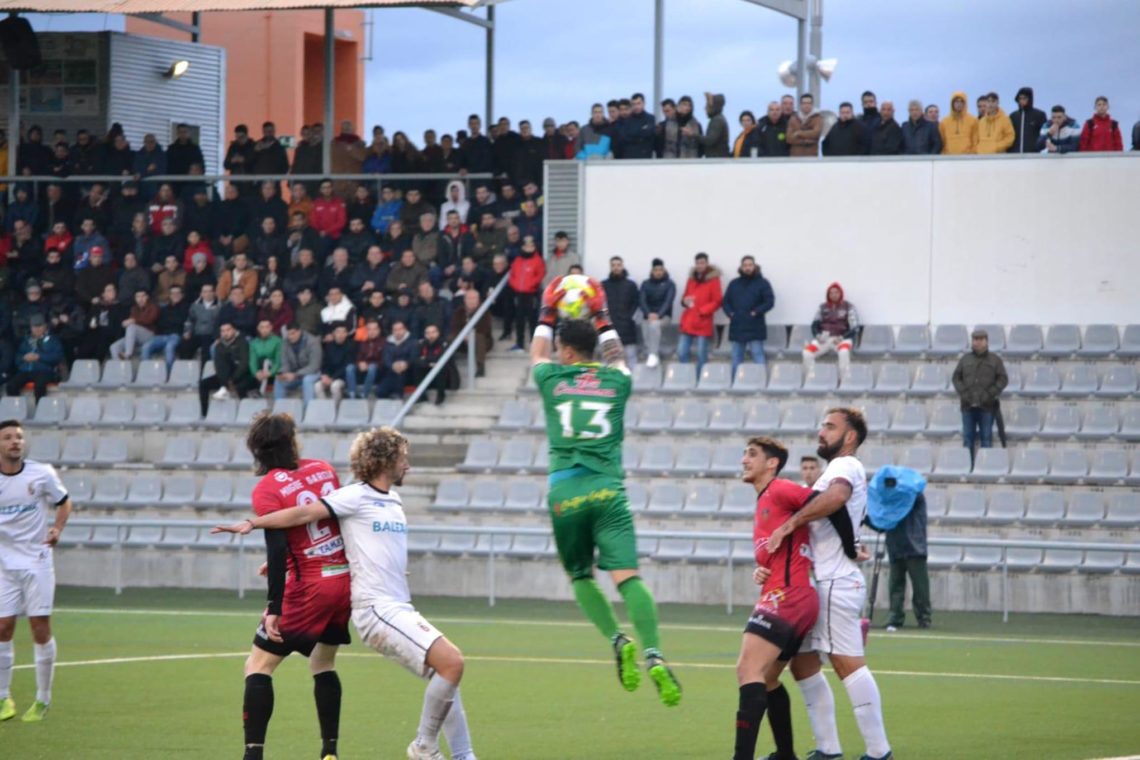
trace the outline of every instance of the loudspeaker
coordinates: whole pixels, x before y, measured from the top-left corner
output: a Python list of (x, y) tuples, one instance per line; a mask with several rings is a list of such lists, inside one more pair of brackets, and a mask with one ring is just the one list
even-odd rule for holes
[(25, 18), (17, 16), (10, 16), (0, 22), (0, 46), (11, 68), (19, 70), (33, 69), (41, 65), (42, 59), (37, 36), (31, 25)]

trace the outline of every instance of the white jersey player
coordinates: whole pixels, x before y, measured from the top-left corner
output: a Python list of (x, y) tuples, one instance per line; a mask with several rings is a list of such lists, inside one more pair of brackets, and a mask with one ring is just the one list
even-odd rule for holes
[[(15, 717), (16, 708), (10, 689), (14, 658), (13, 640), (16, 617), (22, 613), (28, 617), (34, 643), (34, 657), (37, 687), (36, 699), (21, 719), (27, 722), (42, 721), (50, 705), (57, 646), (51, 630), (55, 583), (52, 553), (73, 507), (68, 494), (52, 465), (24, 459), (25, 441), (20, 423), (14, 420), (0, 421), (0, 722)], [(49, 526), (49, 513), (56, 508), (54, 520)]]
[(363, 641), (383, 655), (397, 661), (415, 675), (428, 680), (418, 732), (406, 753), (410, 760), (444, 760), (438, 746), (441, 727), (454, 760), (475, 760), (458, 688), (465, 664), (460, 650), (413, 608), (407, 580), (407, 522), (400, 497), (395, 490), (409, 469), (407, 440), (396, 430), (384, 426), (358, 435), (349, 452), (353, 474), (358, 481), (322, 497), (318, 502), (279, 511), (229, 526), (220, 526), (213, 530), (247, 534), (254, 529), (287, 528), (333, 517), (338, 520), (350, 569), (353, 622)]
[(826, 654), (850, 697), (858, 726), (867, 747), (863, 760), (887, 760), (892, 754), (883, 723), (880, 694), (875, 679), (865, 663), (861, 616), (866, 594), (865, 581), (858, 564), (855, 538), (867, 508), (867, 477), (861, 462), (854, 456), (868, 433), (863, 413), (850, 407), (829, 409), (820, 429), (818, 454), (829, 464), (812, 488), (819, 494), (784, 524), (769, 538), (769, 551), (773, 550), (796, 529), (805, 523), (809, 525), (816, 584), (820, 599), (820, 613), (812, 635), (790, 666), (804, 697), (817, 747), (808, 760), (825, 760), (842, 757), (835, 717), (834, 697), (821, 669), (820, 653)]

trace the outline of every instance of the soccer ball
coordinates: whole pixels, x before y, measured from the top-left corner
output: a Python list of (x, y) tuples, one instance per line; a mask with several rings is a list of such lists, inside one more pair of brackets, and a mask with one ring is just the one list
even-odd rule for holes
[(561, 279), (560, 288), (565, 292), (558, 304), (558, 313), (560, 318), (565, 320), (584, 319), (592, 315), (590, 302), (597, 294), (596, 288), (591, 284), (589, 278), (584, 275), (568, 275)]

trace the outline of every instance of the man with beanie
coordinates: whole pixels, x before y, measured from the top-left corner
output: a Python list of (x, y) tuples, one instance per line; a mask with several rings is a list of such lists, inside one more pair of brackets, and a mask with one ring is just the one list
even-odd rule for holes
[(729, 318), (729, 339), (731, 343), (732, 376), (735, 377), (737, 369), (743, 362), (746, 349), (750, 352), (754, 363), (765, 364), (764, 343), (767, 337), (766, 314), (775, 306), (775, 297), (770, 284), (762, 274), (753, 256), (744, 256), (741, 260), (738, 277), (730, 282), (724, 295), (723, 310)]
[(663, 328), (671, 321), (673, 304), (676, 298), (676, 286), (669, 276), (662, 259), (655, 257), (652, 261), (650, 277), (642, 282), (639, 291), (639, 306), (643, 321), (643, 329), (647, 355), (646, 365), (651, 368), (658, 367), (660, 360), (660, 345)]
[(1032, 87), (1021, 87), (1018, 92), (1015, 99), (1019, 107), (1010, 117), (1014, 133), (1014, 141), (1007, 152), (1014, 153), (1038, 153), (1037, 144), (1038, 138), (1047, 120), (1045, 113), (1034, 107), (1034, 93)]

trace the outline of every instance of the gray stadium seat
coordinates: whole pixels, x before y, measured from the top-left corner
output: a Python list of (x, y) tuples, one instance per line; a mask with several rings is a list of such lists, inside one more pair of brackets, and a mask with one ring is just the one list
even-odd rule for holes
[(1020, 447), (1014, 450), (1009, 477), (1010, 482), (1026, 482), (1031, 483), (1039, 481), (1047, 476), (1049, 463), (1047, 450), (1039, 447)]
[(460, 472), (478, 472), (489, 471), (494, 468), (498, 460), (498, 449), (496, 444), (492, 439), (480, 437), (471, 439), (468, 444), (464, 461), (456, 467)]
[(949, 523), (975, 522), (980, 521), (985, 517), (986, 507), (985, 492), (980, 489), (969, 488), (957, 490), (952, 492), (947, 513), (943, 519)]
[(235, 443), (229, 463), (229, 467), (246, 470), (251, 470), (254, 466), (254, 462), (252, 453), (240, 438), (236, 438)]
[(740, 471), (741, 448), (738, 443), (720, 443), (715, 446), (713, 450), (709, 473), (714, 476), (729, 477), (737, 475)]
[(1050, 326), (1047, 330), (1043, 345), (1042, 355), (1054, 357), (1065, 357), (1077, 353), (1081, 346), (1081, 334), (1079, 326), (1075, 324), (1059, 324)]
[(440, 542), (440, 535), (437, 533), (431, 533), (424, 529), (411, 530), (408, 535), (408, 549), (410, 553), (417, 554), (424, 554), (431, 553), (438, 549)]
[(246, 398), (239, 401), (235, 417), (232, 422), (232, 426), (244, 428), (248, 427), (253, 418), (260, 413), (269, 409), (269, 401), (266, 399)]
[(870, 446), (866, 446), (860, 449), (859, 457), (869, 477), (873, 475), (877, 470), (884, 466), (889, 466), (894, 464), (893, 453), (889, 447)]
[(698, 392), (709, 393), (720, 393), (728, 391), (731, 386), (731, 365), (720, 363), (709, 363), (702, 368), (697, 387)]
[(954, 546), (945, 546), (933, 545), (928, 547), (928, 566), (933, 569), (948, 569), (958, 564), (962, 555), (962, 548)]
[(1056, 573), (1066, 573), (1077, 569), (1082, 563), (1082, 552), (1078, 550), (1047, 549), (1039, 569), (1045, 572)]
[(1121, 569), (1122, 572), (1128, 574), (1140, 574), (1140, 552), (1133, 552), (1128, 554)]
[(549, 468), (549, 448), (544, 442), (536, 447), (535, 458), (532, 468), (540, 472), (547, 472)]
[(731, 391), (735, 393), (755, 393), (765, 390), (767, 383), (767, 365), (750, 363), (745, 363), (738, 366)]
[(1125, 552), (1099, 551), (1087, 551), (1083, 563), (1079, 569), (1084, 572), (1099, 573), (1111, 573), (1121, 569), (1125, 559)]
[(61, 396), (48, 395), (43, 397), (36, 403), (35, 416), (28, 423), (35, 426), (60, 426), (66, 415), (66, 406), (65, 399)]
[(202, 365), (201, 378), (205, 379), (215, 375), (216, 371), (214, 360), (208, 360)]
[(94, 491), (88, 506), (98, 508), (117, 508), (124, 505), (127, 495), (127, 479), (124, 475), (116, 473), (96, 476), (94, 480)]
[(681, 512), (684, 504), (684, 490), (678, 485), (674, 483), (656, 483), (650, 487), (648, 503), (646, 509), (647, 513), (674, 514)]
[(1135, 393), (1137, 386), (1137, 375), (1136, 368), (1131, 365), (1120, 365), (1109, 368), (1103, 377), (1097, 395), (1107, 397), (1122, 397)]
[(771, 432), (779, 429), (780, 417), (780, 410), (777, 405), (769, 402), (757, 401), (749, 405), (747, 413), (744, 417), (744, 428), (750, 431)]
[(694, 401), (685, 401), (680, 403), (673, 424), (673, 429), (681, 431), (703, 431), (708, 427), (709, 415), (709, 407), (703, 403)]
[(643, 473), (656, 474), (666, 474), (673, 469), (674, 457), (671, 445), (666, 442), (652, 442), (645, 445), (639, 460), (638, 471)]
[(18, 421), (23, 422), (27, 420), (29, 412), (28, 399), (21, 395), (17, 396), (6, 396), (0, 397), (0, 419), (14, 419)]
[(125, 543), (129, 546), (138, 547), (156, 546), (161, 543), (163, 532), (163, 528), (159, 526), (132, 526), (129, 530)]
[(1096, 450), (1093, 454), (1092, 460), (1086, 480), (1089, 484), (1106, 485), (1112, 485), (1127, 480), (1129, 466), (1127, 452), (1118, 448)]
[(655, 392), (660, 389), (662, 381), (662, 367), (649, 367), (643, 364), (639, 364), (633, 368), (632, 381), (633, 388), (640, 392)]
[(649, 497), (648, 491), (646, 487), (643, 483), (636, 481), (629, 481), (626, 485), (626, 493), (630, 506), (631, 511), (640, 512), (646, 509)]
[(1081, 439), (1101, 440), (1116, 436), (1120, 429), (1120, 419), (1115, 406), (1109, 405), (1091, 405), (1085, 407), (1080, 431), (1077, 435)]
[(636, 470), (641, 454), (641, 447), (633, 442), (627, 440), (623, 442), (622, 458), (623, 466), (626, 470)]
[(844, 395), (860, 395), (869, 393), (873, 385), (874, 379), (872, 365), (861, 363), (850, 365), (845, 373), (839, 379), (839, 394)]
[(125, 502), (125, 506), (136, 507), (156, 506), (161, 503), (163, 487), (161, 476), (154, 474), (140, 474), (135, 475), (130, 482), (127, 496)]
[(885, 362), (879, 365), (876, 375), (875, 385), (872, 392), (881, 395), (892, 395), (908, 392), (910, 385), (909, 371), (906, 365), (893, 362)]
[(1042, 409), (1036, 405), (1026, 404), (1008, 405), (1003, 410), (1007, 435), (1011, 437), (1034, 437), (1040, 432), (1042, 425)]
[(890, 424), (890, 415), (888, 407), (885, 404), (871, 402), (863, 404), (861, 408), (863, 412), (869, 435), (880, 435), (888, 431)]
[(304, 414), (304, 405), (302, 400), (298, 398), (288, 398), (284, 399), (275, 399), (273, 403), (273, 412), (276, 414), (289, 414), (298, 425), (302, 421)]
[(1055, 406), (1049, 409), (1045, 418), (1041, 433), (1042, 437), (1051, 438), (1069, 438), (1074, 436), (1080, 431), (1081, 425), (1080, 413), (1076, 406)]
[(200, 380), (201, 366), (197, 360), (176, 360), (172, 366), (166, 383), (166, 387), (173, 390), (196, 389)]
[(1013, 572), (1030, 572), (1040, 567), (1043, 553), (1041, 549), (1031, 549), (1011, 548), (1006, 550), (1006, 559), (1005, 563), (1008, 569)]
[(740, 429), (745, 421), (745, 408), (731, 401), (716, 401), (711, 405), (709, 418), (707, 426), (710, 431), (719, 432), (732, 432)]
[(924, 404), (907, 403), (902, 405), (896, 409), (891, 420), (889, 432), (893, 434), (910, 435), (918, 435), (926, 430), (926, 408)]
[(727, 559), (729, 549), (727, 541), (713, 540), (696, 540), (692, 560), (702, 562), (720, 562)]
[(333, 427), (336, 417), (336, 401), (332, 399), (325, 399), (317, 398), (307, 404), (300, 425), (300, 429), (324, 429)]
[(801, 356), (803, 350), (814, 338), (810, 325), (794, 325), (791, 329), (788, 340), (786, 353), (791, 356), (797, 357)]
[(1024, 376), (1021, 394), (1028, 396), (1046, 396), (1054, 394), (1060, 390), (1061, 382), (1060, 374), (1052, 364), (1043, 366), (1035, 366), (1028, 370)]
[(1069, 527), (1087, 527), (1097, 524), (1104, 518), (1105, 512), (1104, 497), (1102, 493), (1080, 489), (1070, 491), (1064, 524)]
[[(377, 399), (373, 405), (370, 425), (375, 426), (391, 425), (392, 421), (403, 406), (403, 402), (395, 399)], [(275, 403), (275, 410), (281, 402), (279, 401)], [(293, 398), (293, 401), (300, 401)], [(539, 416), (541, 420), (541, 414)]]
[(1134, 491), (1115, 492), (1109, 496), (1106, 514), (1101, 522), (1104, 526), (1112, 528), (1125, 528), (1134, 529), (1140, 526), (1140, 494)]
[(179, 527), (174, 526), (165, 528), (162, 538), (158, 545), (170, 549), (177, 548), (186, 548), (194, 545), (197, 539), (198, 529), (191, 527)]
[(509, 547), (502, 552), (506, 556), (521, 557), (536, 557), (548, 555), (550, 539), (548, 536), (528, 535), (521, 535), (514, 537)]
[(1101, 324), (1087, 325), (1081, 344), (1078, 355), (1089, 357), (1102, 357), (1113, 353), (1119, 348), (1119, 331), (1116, 325)]
[(970, 454), (964, 447), (956, 446), (948, 446), (941, 448), (932, 475), (938, 478), (945, 478), (957, 479), (970, 475)]
[(779, 324), (767, 324), (767, 338), (765, 342), (765, 354), (768, 356), (774, 356), (784, 352), (788, 348), (788, 337), (790, 326)]
[(210, 435), (203, 438), (194, 462), (199, 467), (214, 468), (225, 467), (229, 465), (232, 451), (231, 442), (231, 436), (225, 435)]
[(798, 363), (780, 363), (772, 365), (769, 375), (768, 392), (774, 394), (784, 394), (798, 392), (802, 385), (803, 379), (802, 365)]
[(135, 415), (135, 401), (131, 396), (115, 395), (104, 399), (102, 417), (100, 423), (100, 427), (126, 427), (132, 425)]
[(780, 427), (781, 433), (798, 433), (803, 434), (816, 432), (819, 428), (820, 421), (816, 406), (808, 403), (790, 403), (785, 405)]
[(964, 548), (962, 560), (958, 565), (959, 569), (966, 571), (986, 571), (1000, 565), (1002, 552), (1000, 547), (968, 547)]
[(804, 395), (822, 395), (834, 393), (838, 384), (838, 367), (834, 364), (816, 363), (805, 377), (801, 391)]
[(926, 434), (932, 437), (947, 437), (960, 434), (962, 429), (962, 418), (958, 402), (940, 401), (933, 406), (927, 427)]
[(1015, 325), (1010, 328), (1004, 354), (1011, 356), (1031, 356), (1041, 351), (1043, 346), (1043, 335), (1039, 325)]
[(44, 463), (54, 463), (59, 460), (62, 443), (59, 433), (45, 431), (31, 435), (27, 448), (27, 458)]
[(1019, 394), (1023, 384), (1023, 377), (1020, 363), (1006, 362), (1005, 366), (1007, 373), (1008, 383), (1003, 393), (1008, 397)]
[(500, 412), (499, 420), (496, 425), (497, 429), (510, 430), (525, 430), (529, 428), (534, 417), (534, 408), (528, 402), (514, 399), (510, 399), (504, 405)]
[(1054, 451), (1049, 475), (1050, 481), (1064, 483), (1075, 483), (1084, 479), (1088, 473), (1088, 459), (1084, 449), (1076, 448), (1059, 448)]
[(198, 398), (189, 396), (178, 396), (171, 401), (168, 411), (167, 423), (171, 428), (190, 427), (198, 425), (201, 420), (200, 403)]
[(658, 432), (672, 428), (672, 410), (669, 404), (661, 399), (650, 399), (640, 403), (636, 429), (640, 432)]
[(707, 445), (701, 442), (687, 442), (679, 448), (673, 469), (680, 475), (693, 476), (703, 475), (710, 470), (711, 452)]
[(98, 424), (102, 416), (102, 403), (100, 397), (83, 395), (75, 397), (71, 400), (64, 426), (71, 427), (90, 427)]
[(224, 474), (212, 474), (204, 480), (202, 489), (196, 503), (198, 506), (215, 509), (226, 509), (234, 500), (234, 482), (231, 476)]
[(110, 466), (126, 464), (129, 460), (129, 437), (124, 434), (105, 434), (98, 437), (94, 459), (95, 464), (106, 466)]
[(685, 393), (693, 391), (696, 386), (696, 364), (684, 364), (672, 361), (666, 369), (661, 387), (661, 391), (665, 393)]
[(335, 428), (342, 431), (360, 431), (368, 428), (370, 415), (368, 399), (351, 399), (347, 398), (340, 401), (336, 411)]
[(94, 387), (99, 381), (100, 366), (98, 360), (80, 359), (72, 363), (68, 379), (60, 384), (60, 388), (75, 389), (85, 389)]
[(62, 479), (69, 496), (75, 506), (78, 507), (84, 505), (89, 501), (93, 494), (93, 485), (90, 475), (69, 472)]
[(497, 510), (502, 508), (505, 497), (503, 486), (499, 480), (478, 480), (472, 486), (469, 506), (474, 509)]
[(891, 352), (894, 345), (893, 328), (889, 325), (866, 325), (862, 329), (859, 345), (855, 348), (855, 353), (865, 355), (883, 355)]
[(463, 478), (445, 478), (439, 483), (433, 504), (433, 508), (452, 509), (461, 509), (467, 506), (469, 500), (468, 481)]
[(924, 492), (926, 503), (928, 519), (935, 519), (939, 520), (945, 516), (948, 505), (948, 497), (946, 489), (936, 486), (928, 485)]
[(903, 449), (898, 462), (899, 466), (911, 468), (925, 476), (929, 475), (933, 469), (933, 450), (929, 445), (921, 444), (907, 446)]
[(958, 356), (968, 350), (970, 341), (969, 332), (964, 324), (950, 324), (936, 326), (933, 333), (930, 354), (940, 356)]
[(100, 379), (96, 387), (111, 389), (122, 388), (130, 385), (133, 377), (132, 366), (131, 362), (127, 360), (107, 360), (104, 364)]
[(111, 547), (125, 541), (128, 531), (126, 526), (121, 527), (110, 525), (98, 525), (91, 532), (90, 539), (84, 543), (89, 546), (100, 547)]
[(1062, 384), (1058, 395), (1073, 397), (1088, 397), (1096, 394), (1099, 384), (1099, 379), (1096, 368), (1091, 365), (1076, 365), (1064, 371), (1062, 378)]
[(197, 500), (197, 488), (194, 476), (179, 474), (165, 477), (160, 502), (162, 507), (177, 508), (192, 505)]
[(1025, 510), (1025, 504), (1023, 495), (1021, 491), (1003, 489), (990, 491), (990, 496), (985, 515), (985, 522), (995, 524), (1008, 524), (1020, 520)]
[[(310, 435), (303, 438), (302, 443), (302, 456), (308, 459), (314, 459), (332, 462), (335, 454), (335, 439), (325, 436)], [(239, 449), (244, 447), (243, 443), (239, 442), (235, 448)]]
[(504, 509), (518, 511), (532, 511), (541, 509), (545, 507), (543, 487), (537, 482), (532, 480), (512, 480), (508, 482), (503, 505)]
[(67, 436), (64, 440), (59, 462), (65, 465), (75, 466), (92, 464), (95, 453), (95, 438), (88, 435), (73, 435)]
[(655, 559), (666, 561), (685, 561), (693, 558), (694, 546), (694, 541), (685, 539), (661, 539), (657, 551), (655, 555)]
[(210, 398), (206, 416), (204, 421), (207, 426), (214, 427), (232, 426), (235, 422), (238, 404), (237, 399), (229, 399), (219, 400)]
[(693, 481), (687, 488), (683, 510), (685, 514), (704, 515), (715, 513), (719, 509), (721, 497), (721, 490), (718, 484), (709, 482)]
[(930, 349), (930, 342), (931, 338), (929, 328), (925, 325), (900, 325), (893, 352), (897, 355), (906, 355), (913, 356), (925, 353)]
[[(634, 401), (629, 401), (625, 407), (623, 417), (623, 428), (627, 431), (632, 431), (636, 429), (637, 421), (640, 410), (639, 404)], [(545, 412), (540, 412), (543, 416), (545, 421)]]
[(233, 534), (223, 533), (213, 534), (207, 527), (199, 530), (198, 536), (196, 542), (190, 547), (193, 549), (207, 551), (221, 551), (233, 549), (238, 545), (237, 539)]
[(142, 360), (138, 366), (137, 373), (131, 385), (136, 388), (159, 389), (167, 382), (167, 371), (165, 361), (161, 359)]
[(1140, 324), (1129, 324), (1124, 327), (1123, 333), (1120, 341), (1120, 345), (1116, 353), (1121, 357), (1135, 357), (1140, 356)]
[(720, 514), (725, 517), (750, 516), (754, 515), (757, 499), (757, 495), (752, 485), (738, 482), (731, 482), (726, 485)]
[(947, 392), (949, 387), (950, 372), (945, 365), (933, 364), (923, 364), (918, 367), (909, 392), (913, 395), (929, 396)]
[(137, 427), (158, 427), (164, 425), (167, 415), (167, 408), (165, 399), (157, 396), (147, 396), (134, 399), (134, 412), (133, 425)]
[(1031, 492), (1022, 522), (1033, 525), (1053, 525), (1064, 519), (1065, 505), (1063, 492), (1058, 490), (1048, 490)]
[(534, 440), (527, 438), (512, 438), (504, 441), (495, 470), (510, 472), (525, 471), (533, 464), (535, 452), (537, 447)]

